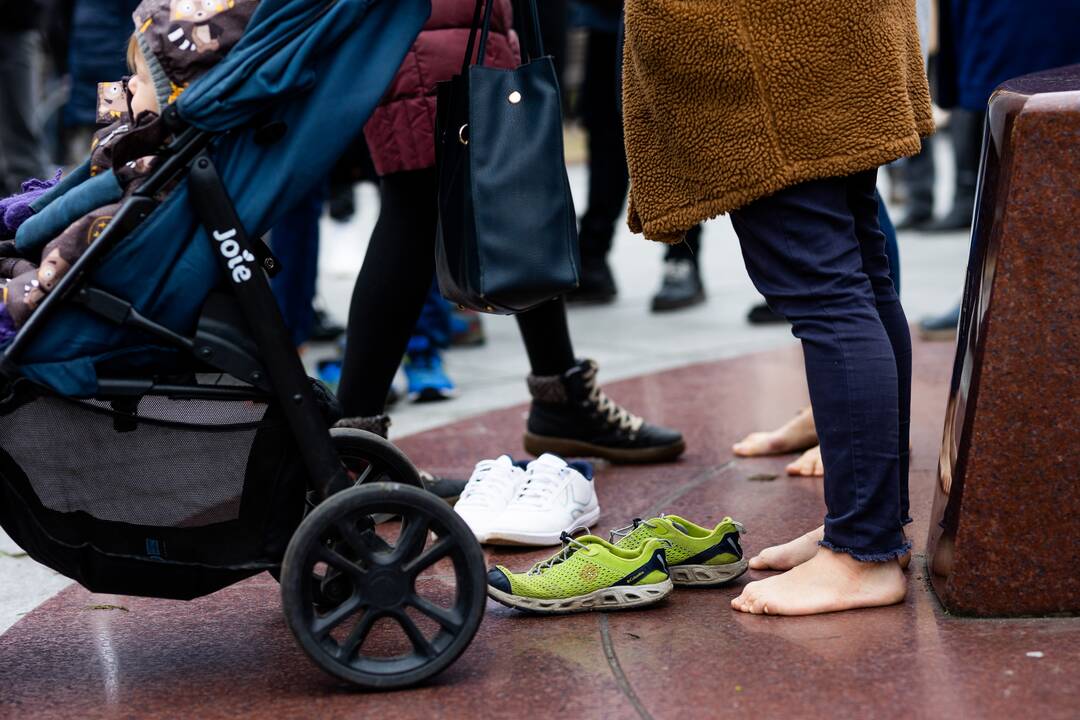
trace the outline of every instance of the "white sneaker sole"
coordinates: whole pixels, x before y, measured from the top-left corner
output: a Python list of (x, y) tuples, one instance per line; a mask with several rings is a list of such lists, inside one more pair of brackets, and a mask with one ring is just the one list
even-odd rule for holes
[(670, 577), (675, 585), (682, 586), (711, 586), (723, 584), (731, 581), (745, 573), (748, 567), (748, 562), (745, 558), (734, 563), (713, 566), (707, 565), (681, 565), (669, 566)]
[(603, 588), (581, 596), (559, 599), (541, 599), (519, 596), (504, 592), (489, 585), (488, 593), (491, 598), (508, 607), (540, 614), (564, 614), (600, 610), (605, 611), (638, 608), (659, 602), (672, 592), (674, 586), (670, 579), (666, 579), (661, 583), (631, 586), (618, 586)]
[(597, 507), (573, 521), (570, 526), (557, 531), (550, 531), (533, 533), (516, 531), (512, 529), (501, 529), (497, 528), (487, 531), (484, 542), (490, 544), (520, 546), (549, 546), (561, 544), (561, 536), (563, 532), (569, 532), (579, 527), (592, 527), (598, 520), (601, 510)]

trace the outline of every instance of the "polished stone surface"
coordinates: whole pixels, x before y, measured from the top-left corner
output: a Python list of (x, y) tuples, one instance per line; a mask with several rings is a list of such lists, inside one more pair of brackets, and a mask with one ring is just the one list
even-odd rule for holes
[(1076, 491), (1080, 472), (1080, 287), (1080, 244), (1075, 240), (1080, 210), (1080, 65), (1027, 76), (1005, 83), (991, 98), (978, 205), (953, 378), (948, 403), (929, 543), (933, 585), (945, 606), (955, 613), (984, 616), (1080, 613), (1080, 492)]
[[(915, 356), (912, 488), (916, 546), (907, 602), (894, 607), (807, 618), (749, 616), (732, 612), (727, 604), (752, 573), (729, 589), (678, 591), (664, 604), (649, 610), (555, 618), (526, 616), (491, 603), (477, 639), (461, 659), (429, 686), (397, 693), (365, 694), (341, 688), (309, 663), (284, 626), (275, 582), (265, 575), (191, 603), (99, 596), (71, 587), (0, 635), (0, 718), (194, 717), (353, 718), (705, 718), (725, 717), (792, 718), (1071, 718), (1080, 702), (1080, 618), (972, 621), (946, 615), (926, 585), (923, 552), (952, 347), (916, 345)], [(782, 477), (788, 457), (748, 460), (731, 458), (730, 444), (747, 432), (784, 421), (806, 401), (800, 354), (787, 350), (675, 370), (609, 385), (609, 392), (654, 420), (689, 428), (687, 457), (673, 466), (598, 468), (602, 528), (625, 523), (631, 516), (666, 510), (709, 522), (731, 513), (749, 526), (743, 544), (750, 552), (819, 524), (823, 513), (821, 480)], [(400, 444), (419, 465), (443, 472), (466, 473), (477, 457), (520, 448), (523, 408), (519, 406), (418, 435)], [(489, 558), (521, 568), (545, 553), (500, 550)]]

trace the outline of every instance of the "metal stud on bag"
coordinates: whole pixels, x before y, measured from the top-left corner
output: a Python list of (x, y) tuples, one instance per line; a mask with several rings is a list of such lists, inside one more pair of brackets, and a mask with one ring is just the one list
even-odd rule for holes
[(508, 97), (509, 103), (513, 104), (517, 104), (521, 102), (522, 97), (521, 93), (515, 90), (510, 93)]

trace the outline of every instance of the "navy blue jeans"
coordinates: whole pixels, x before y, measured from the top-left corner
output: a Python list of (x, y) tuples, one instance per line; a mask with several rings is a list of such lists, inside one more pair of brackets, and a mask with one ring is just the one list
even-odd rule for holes
[(791, 321), (794, 335), (802, 340), (809, 391), (826, 474), (824, 484), (827, 509), (823, 545), (865, 561), (883, 561), (900, 556), (909, 549), (901, 528), (909, 521), (907, 485), (911, 371), (911, 345), (908, 324), (892, 282), (875, 192), (876, 169), (854, 175), (806, 182), (758, 200), (731, 213), (750, 277), (771, 307)]

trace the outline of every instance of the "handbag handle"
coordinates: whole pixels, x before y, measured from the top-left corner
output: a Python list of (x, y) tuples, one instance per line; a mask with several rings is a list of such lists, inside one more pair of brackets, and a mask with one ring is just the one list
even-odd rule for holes
[[(477, 0), (462, 68), (462, 75), (466, 73), (472, 61), (475, 47), (477, 52), (477, 65), (481, 66), (484, 64), (487, 41), (490, 33), (490, 25), (493, 7), (498, 0)], [(535, 0), (523, 0), (527, 5), (527, 12), (522, 12), (517, 16), (524, 20), (522, 30), (528, 35), (527, 42), (522, 42), (522, 60), (526, 61), (543, 56), (544, 52), (539, 27), (538, 9)], [(515, 0), (514, 4), (520, 6), (522, 0)], [(476, 41), (479, 33), (479, 47), (476, 48)]]

